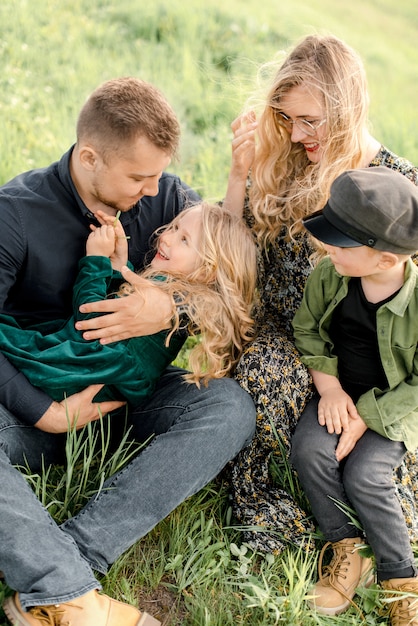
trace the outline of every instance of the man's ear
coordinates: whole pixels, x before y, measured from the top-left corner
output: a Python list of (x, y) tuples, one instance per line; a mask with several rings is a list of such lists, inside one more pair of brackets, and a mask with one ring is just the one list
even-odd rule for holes
[(396, 265), (399, 261), (399, 259), (397, 255), (391, 252), (383, 251), (381, 254), (379, 262), (379, 267), (381, 267), (381, 269), (390, 269)]
[(98, 155), (96, 151), (91, 146), (87, 145), (82, 145), (79, 150), (79, 156), (80, 164), (87, 170), (92, 171), (96, 168), (98, 160)]

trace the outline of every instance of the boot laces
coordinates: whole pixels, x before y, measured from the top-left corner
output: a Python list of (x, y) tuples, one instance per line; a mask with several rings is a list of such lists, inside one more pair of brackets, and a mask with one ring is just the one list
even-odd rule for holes
[[(31, 615), (40, 621), (42, 625), (47, 626), (71, 626), (71, 622), (68, 621), (68, 619), (64, 619), (65, 608), (62, 605), (58, 604), (57, 605), (41, 606), (37, 606), (30, 610)], [(81, 608), (75, 603), (71, 601), (71, 605), (77, 608)]]
[[(319, 573), (319, 578), (321, 582), (329, 585), (337, 589), (341, 593), (343, 591), (335, 586), (338, 582), (338, 578), (345, 580), (346, 578), (349, 565), (348, 552), (349, 552), (348, 547), (327, 542), (323, 547), (320, 553), (318, 565)], [(329, 546), (333, 546), (333, 556), (330, 564), (323, 567), (323, 559), (326, 551)]]
[[(337, 543), (327, 542), (323, 547), (320, 554), (318, 562), (318, 571), (321, 584), (328, 585), (334, 589), (351, 604), (364, 620), (364, 616), (359, 606), (355, 603), (353, 599), (347, 595), (338, 583), (338, 579), (343, 580), (347, 579), (347, 573), (349, 566), (349, 555), (355, 551), (354, 545), (342, 545)], [(333, 556), (329, 565), (323, 566), (323, 561), (326, 550), (331, 546), (333, 549)]]
[[(388, 612), (392, 625), (393, 626), (400, 626), (406, 624), (412, 624), (410, 625), (418, 624), (418, 597), (416, 593), (406, 585), (400, 587), (396, 590), (402, 593), (392, 595)], [(412, 591), (413, 595), (406, 594)]]
[(50, 606), (37, 606), (30, 610), (31, 615), (39, 621), (46, 626), (66, 626), (62, 620), (62, 616), (64, 612), (60, 605), (52, 605)]

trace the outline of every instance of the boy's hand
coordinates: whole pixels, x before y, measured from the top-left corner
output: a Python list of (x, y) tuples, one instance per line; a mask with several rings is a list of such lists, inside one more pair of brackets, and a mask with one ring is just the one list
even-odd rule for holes
[(318, 418), (319, 424), (326, 427), (330, 434), (334, 433), (339, 434), (346, 431), (351, 430), (353, 422), (360, 417), (358, 413), (355, 405), (350, 396), (338, 386), (330, 387), (323, 391), (318, 404)]
[(339, 462), (347, 456), (354, 448), (357, 442), (367, 430), (367, 426), (360, 416), (358, 419), (350, 421), (350, 426), (349, 430), (343, 432), (340, 437), (336, 450), (336, 458)]

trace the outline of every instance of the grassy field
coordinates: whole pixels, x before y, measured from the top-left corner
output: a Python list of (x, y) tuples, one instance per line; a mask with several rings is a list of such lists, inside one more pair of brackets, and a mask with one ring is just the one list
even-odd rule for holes
[[(413, 2), (381, 0), (318, 0), (287, 2), (244, 0), (170, 0), (149, 2), (138, 0), (3, 0), (0, 7), (0, 128), (1, 137), (0, 184), (21, 171), (55, 161), (74, 141), (75, 116), (88, 94), (101, 82), (114, 76), (133, 75), (149, 80), (162, 89), (179, 115), (183, 131), (181, 161), (169, 167), (208, 199), (219, 199), (225, 191), (230, 155), (230, 125), (255, 87), (258, 67), (310, 32), (331, 32), (344, 39), (362, 54), (369, 77), (371, 100), (371, 119), (374, 135), (391, 149), (418, 164), (418, 136), (415, 117), (418, 98), (417, 61), (418, 11)], [(378, 611), (382, 600), (374, 587), (359, 599), (359, 607), (338, 618), (320, 618), (308, 610), (303, 599), (315, 574), (317, 550), (304, 554), (290, 547), (279, 557), (251, 553), (241, 541), (240, 532), (233, 524), (226, 486), (216, 481), (182, 505), (115, 564), (102, 582), (109, 594), (142, 606), (161, 619), (166, 626), (227, 626), (365, 624), (370, 626), (387, 623)], [(42, 476), (28, 475), (28, 479), (58, 521), (74, 513), (105, 476), (113, 473), (130, 452), (126, 445), (110, 458), (105, 448), (93, 463), (87, 447), (80, 450), (75, 437), (68, 463), (76, 472), (49, 470)], [(0, 597), (9, 590), (0, 584)], [(0, 610), (0, 626), (6, 623)]]

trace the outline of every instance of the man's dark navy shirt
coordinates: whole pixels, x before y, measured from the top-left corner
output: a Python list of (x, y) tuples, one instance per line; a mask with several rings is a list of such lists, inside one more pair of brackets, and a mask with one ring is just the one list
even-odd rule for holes
[[(72, 315), (72, 290), (78, 270), (78, 260), (85, 255), (86, 239), (91, 231), (90, 224), (97, 224), (96, 220), (79, 196), (70, 175), (71, 148), (59, 161), (45, 168), (23, 173), (0, 188), (0, 310), (14, 317), (23, 324), (66, 319)], [(174, 175), (164, 172), (159, 182), (158, 196), (142, 198), (133, 209), (121, 215), (120, 219), (129, 240), (129, 259), (138, 272), (150, 259), (152, 236), (156, 229), (169, 222), (187, 205), (199, 201), (199, 196)], [(50, 406), (51, 399), (34, 387), (0, 354), (0, 403), (26, 423), (34, 424)]]

